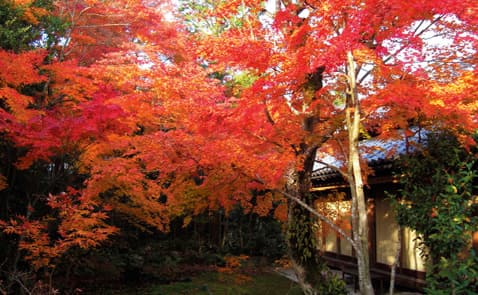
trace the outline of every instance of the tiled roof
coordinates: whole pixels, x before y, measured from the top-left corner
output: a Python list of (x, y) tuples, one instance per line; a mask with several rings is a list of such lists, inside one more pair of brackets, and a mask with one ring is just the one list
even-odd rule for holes
[[(376, 170), (386, 170), (391, 168), (393, 162), (403, 155), (416, 151), (422, 145), (426, 142), (426, 134), (423, 130), (419, 132), (416, 132), (414, 136), (408, 137), (403, 136), (402, 138), (385, 140), (377, 139), (371, 139), (363, 141), (359, 144), (362, 158), (366, 160), (370, 167)], [(334, 169), (324, 164), (324, 163), (341, 168), (345, 164), (340, 160), (330, 155), (323, 156), (319, 154), (318, 159), (321, 162), (316, 162), (314, 166), (314, 170), (311, 178), (323, 182), (340, 177), (340, 174)]]

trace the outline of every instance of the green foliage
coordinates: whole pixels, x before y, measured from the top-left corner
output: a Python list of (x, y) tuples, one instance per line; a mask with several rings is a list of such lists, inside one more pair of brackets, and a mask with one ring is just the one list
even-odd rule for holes
[(318, 294), (325, 295), (344, 295), (348, 294), (348, 290), (347, 290), (345, 281), (341, 279), (335, 275), (328, 275), (324, 277), (325, 281), (321, 284), (319, 286), (318, 290)]
[(245, 214), (240, 207), (230, 212), (223, 224), (225, 231), (220, 252), (234, 254), (234, 255), (245, 254), (252, 256), (260, 256), (268, 258), (270, 262), (273, 261), (285, 255), (287, 247), (283, 235), (280, 223), (271, 216), (261, 217), (255, 213)]
[(471, 233), (478, 228), (478, 218), (476, 214), (478, 207), (475, 200), (476, 188), (476, 168), (475, 153), (461, 148), (457, 140), (449, 134), (441, 133), (428, 135), (427, 150), (420, 155), (415, 155), (404, 159), (404, 169), (401, 181), (403, 188), (396, 200), (398, 224), (414, 229), (421, 236), (423, 249), (422, 255), (428, 259), (427, 276), (427, 292), (431, 294), (477, 294), (476, 290), (478, 266), (476, 262), (476, 255), (471, 248)]
[(290, 242), (296, 249), (292, 249), (296, 254), (296, 259), (302, 263), (306, 265), (313, 265), (318, 264), (316, 253), (317, 252), (316, 241), (315, 233), (313, 229), (314, 219), (310, 216), (309, 212), (302, 207), (297, 205), (291, 210), (294, 210), (293, 216), (294, 220), (289, 223), (288, 230), (288, 238)]
[(478, 294), (478, 257), (475, 251), (471, 250), (469, 256), (465, 258), (461, 258), (454, 255), (449, 258), (441, 257), (440, 261), (434, 266), (435, 272), (431, 272), (427, 278), (428, 285), (425, 290), (427, 294), (440, 295), (449, 295), (451, 290), (455, 294), (465, 294), (467, 295)]
[[(53, 1), (49, 0), (41, 1), (34, 1), (30, 7), (20, 6), (15, 6), (12, 1), (8, 1), (0, 0), (0, 48), (10, 51), (17, 52), (24, 51), (35, 47), (50, 48), (58, 44), (62, 35), (68, 27), (67, 23), (59, 18), (48, 14), (47, 12), (53, 10)], [(41, 11), (32, 19), (26, 15), (33, 15), (35, 11)], [(41, 13), (42, 10), (46, 13)]]
[[(314, 225), (316, 220), (306, 209), (299, 205), (291, 202), (290, 206), (289, 223), (288, 221), (287, 235), (289, 246), (293, 259), (299, 262), (304, 266), (308, 268), (314, 269), (313, 273), (322, 271), (323, 265), (320, 264), (318, 257), (316, 235), (314, 229)], [(312, 203), (312, 196), (309, 194), (304, 198), (307, 203)]]
[(222, 17), (212, 16), (213, 11), (225, 5), (229, 1), (208, 0), (192, 1), (179, 0), (179, 10), (183, 16), (183, 18), (188, 29), (191, 33), (204, 32), (219, 35), (227, 30), (241, 28), (245, 26), (249, 21), (249, 9), (245, 6), (239, 6), (236, 12), (229, 15), (223, 15)]
[(244, 71), (233, 74), (231, 79), (226, 81), (225, 83), (226, 89), (226, 95), (228, 96), (241, 97), (241, 94), (243, 90), (251, 86), (258, 78), (258, 76), (257, 76), (252, 73), (245, 71)]
[(31, 24), (22, 19), (23, 10), (13, 6), (12, 2), (8, 1), (0, 1), (0, 47), (6, 50), (11, 50), (17, 52), (27, 49), (30, 43), (39, 37), (39, 32), (34, 30)]

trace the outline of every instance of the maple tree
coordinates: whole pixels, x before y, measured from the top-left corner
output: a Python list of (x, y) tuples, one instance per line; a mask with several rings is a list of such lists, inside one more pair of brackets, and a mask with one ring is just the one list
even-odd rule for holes
[[(216, 122), (196, 123), (206, 121), (219, 103), (224, 101), (223, 89), (198, 60), (197, 53), (186, 49), (194, 43), (177, 25), (163, 17), (168, 2), (140, 1), (53, 1), (49, 13), (65, 23), (59, 35), (55, 35), (43, 46), (33, 42), (27, 50), (16, 52), (1, 50), (1, 64), (7, 71), (1, 73), (1, 129), (6, 150), (3, 158), (6, 168), (1, 179), (2, 194), (9, 195), (3, 207), (1, 228), (4, 234), (19, 236), (11, 278), (15, 279), (16, 266), (21, 256), (37, 269), (52, 268), (74, 247), (95, 247), (119, 229), (107, 218), (113, 215), (142, 230), (168, 231), (171, 217), (198, 214), (205, 210), (226, 207), (229, 211), (239, 199), (230, 194), (237, 186), (227, 191), (222, 189), (233, 177), (223, 173), (219, 164), (209, 156), (222, 150), (218, 144), (212, 149), (207, 143)], [(27, 11), (34, 2), (12, 3), (12, 8)], [(208, 187), (201, 187), (205, 173), (208, 173)], [(219, 197), (210, 193), (219, 187), (222, 192)], [(217, 138), (227, 143), (224, 132)], [(250, 193), (244, 189), (240, 196)], [(203, 106), (200, 113), (196, 105)], [(29, 184), (25, 190), (22, 182)], [(17, 278), (13, 283), (22, 284)], [(240, 199), (245, 205), (248, 199)], [(19, 208), (11, 209), (12, 203)]]
[[(231, 75), (245, 71), (258, 78), (251, 86), (242, 90), (239, 97), (231, 97), (227, 115), (217, 110), (216, 115), (230, 124), (223, 123), (234, 145), (228, 151), (235, 168), (254, 181), (259, 189), (280, 192), (322, 220), (331, 221), (315, 211), (308, 202), (311, 187), (310, 176), (315, 161), (319, 161), (337, 170), (350, 185), (352, 200), (352, 222), (353, 234), (351, 238), (334, 226), (352, 245), (356, 253), (361, 294), (374, 294), (369, 273), (367, 211), (364, 192), (369, 171), (360, 156), (363, 151), (359, 146), (362, 130), (374, 131), (378, 139), (387, 139), (413, 135), (415, 127), (436, 129), (447, 128), (459, 134), (464, 144), (474, 144), (468, 134), (476, 129), (476, 105), (475, 78), (476, 22), (471, 2), (441, 1), (437, 2), (369, 1), (277, 1), (264, 10), (262, 1), (229, 1), (218, 3), (207, 11), (205, 17), (213, 16), (226, 29), (218, 30), (205, 29), (204, 46), (199, 49), (205, 59), (213, 61), (211, 67)], [(299, 279), (306, 294), (312, 294), (314, 281), (309, 281), (303, 265), (297, 260)], [(239, 146), (248, 158), (243, 160), (234, 155)], [(445, 45), (427, 40), (439, 36), (449, 44)], [(335, 157), (338, 164), (323, 162), (327, 155)], [(309, 213), (298, 210), (299, 217)], [(239, 24), (230, 20), (243, 19)], [(291, 211), (296, 205), (290, 203)], [(223, 129), (218, 125), (215, 131)]]
[[(19, 245), (36, 267), (53, 266), (55, 259), (72, 247), (96, 246), (118, 230), (107, 218), (113, 213), (141, 230), (167, 231), (172, 217), (184, 217), (184, 225), (201, 212), (223, 208), (228, 212), (239, 204), (246, 211), (266, 215), (273, 211), (276, 218), (288, 222), (291, 253), (304, 293), (313, 294), (319, 288), (321, 263), (315, 250), (312, 224), (317, 217), (343, 235), (354, 247), (358, 259), (361, 293), (373, 294), (368, 268), (366, 207), (363, 190), (369, 170), (360, 158), (359, 140), (365, 129), (383, 139), (412, 134), (417, 126), (424, 128), (447, 128), (457, 133), (463, 144), (473, 144), (467, 133), (476, 129), (476, 19), (472, 1), (387, 1), (256, 1), (182, 1), (181, 11), (174, 13), (174, 5), (166, 1), (59, 1), (3, 1), (0, 9), (16, 21), (1, 29), (0, 67), (0, 118), (2, 141), (0, 188), (7, 197), (2, 205), (1, 231), (21, 237)], [(312, 171), (318, 160), (326, 165), (326, 156), (334, 156), (341, 164), (334, 167), (350, 185), (352, 197), (352, 237), (314, 208), (314, 199), (310, 192)], [(445, 45), (426, 41), (436, 35), (447, 41)], [(50, 219), (55, 220), (55, 230), (48, 229)], [(25, 33), (26, 26), (36, 29)]]
[[(13, 1), (2, 3), (1, 13), (22, 21), (2, 29), (3, 34), (16, 36), (18, 43), (3, 43), (0, 52), (0, 128), (2, 140), (0, 189), (3, 197), (0, 227), (3, 233), (1, 237), (7, 241), (6, 249), (9, 271), (7, 290), (13, 290), (15, 284), (20, 288), (26, 288), (19, 269), (21, 259), (28, 261), (34, 270), (53, 268), (73, 248), (86, 248), (98, 246), (119, 229), (108, 221), (111, 212), (124, 215), (128, 221), (141, 227), (149, 226), (166, 231), (169, 218), (168, 210), (160, 201), (159, 185), (153, 178), (153, 173), (135, 154), (136, 147), (147, 149), (150, 142), (157, 139), (153, 133), (167, 127), (161, 121), (168, 122), (159, 100), (164, 93), (150, 91), (152, 78), (147, 76), (151, 69), (142, 68), (145, 64), (157, 62), (156, 83), (170, 75), (174, 77), (178, 70), (166, 68), (164, 57), (181, 54), (181, 39), (176, 37), (176, 27), (165, 20), (162, 9), (168, 6), (168, 2), (111, 1)], [(174, 96), (173, 89), (165, 89), (167, 95)], [(37, 30), (25, 32), (22, 26)]]

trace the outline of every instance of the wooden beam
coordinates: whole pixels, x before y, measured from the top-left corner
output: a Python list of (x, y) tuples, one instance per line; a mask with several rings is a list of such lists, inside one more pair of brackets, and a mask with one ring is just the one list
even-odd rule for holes
[(314, 187), (309, 190), (312, 192), (317, 192), (330, 190), (342, 188), (348, 188), (349, 186), (345, 184), (342, 184), (338, 185), (324, 186)]
[[(385, 176), (381, 177), (374, 177), (369, 180), (367, 184), (370, 185), (376, 184), (391, 183), (399, 183), (399, 178), (395, 176)], [(310, 192), (317, 192), (330, 190), (337, 189), (347, 188), (350, 187), (346, 184), (335, 184), (337, 185), (319, 186), (311, 188)]]

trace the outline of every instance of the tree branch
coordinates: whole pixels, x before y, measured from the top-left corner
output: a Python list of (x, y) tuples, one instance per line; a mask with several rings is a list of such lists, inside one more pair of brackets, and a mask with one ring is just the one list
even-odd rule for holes
[(314, 209), (298, 198), (282, 190), (274, 190), (277, 192), (281, 194), (300, 205), (320, 220), (324, 222), (328, 225), (334, 230), (348, 241), (352, 246), (357, 253), (358, 254), (361, 252), (358, 246), (355, 241), (338, 226), (335, 223), (325, 216), (321, 214)]
[[(439, 15), (424, 28), (419, 32), (418, 31), (424, 22), (424, 20), (423, 19), (414, 31), (413, 35), (416, 37), (420, 36), (424, 33), (432, 26), (439, 21), (445, 16), (443, 15)], [(406, 42), (404, 45), (392, 54), (387, 57), (383, 60), (383, 64), (386, 65), (391, 59), (395, 57), (409, 46), (409, 42)], [(358, 84), (361, 84), (371, 73), (373, 69), (373, 68), (369, 70), (364, 74), (364, 75), (358, 82)]]
[(337, 172), (343, 177), (346, 179), (348, 178), (348, 174), (342, 171), (341, 169), (334, 165), (327, 163), (323, 161), (319, 160), (316, 159), (315, 162), (323, 165)]

